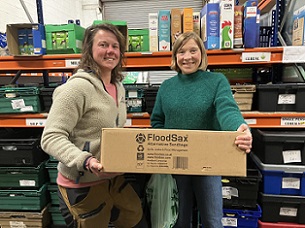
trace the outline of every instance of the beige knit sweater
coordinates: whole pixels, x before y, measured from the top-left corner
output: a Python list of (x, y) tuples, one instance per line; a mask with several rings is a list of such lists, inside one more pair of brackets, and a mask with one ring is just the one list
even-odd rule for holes
[[(118, 106), (112, 97), (105, 91), (101, 80), (91, 73), (87, 73), (82, 70), (78, 70), (66, 83), (56, 88), (53, 94), (53, 102), (43, 132), (41, 142), (42, 149), (47, 153), (54, 157), (60, 162), (58, 166), (58, 171), (71, 180), (75, 180), (79, 175), (79, 171), (84, 171), (84, 162), (87, 157), (92, 155), (100, 159), (101, 132), (102, 128), (116, 127), (116, 123), (118, 120), (118, 127), (123, 127), (125, 123), (126, 119), (125, 90), (121, 83), (116, 83), (117, 92)], [(97, 176), (89, 172), (84, 172), (84, 176), (80, 177), (80, 182), (90, 182), (100, 180)], [(86, 141), (90, 141), (90, 151), (82, 151)]]

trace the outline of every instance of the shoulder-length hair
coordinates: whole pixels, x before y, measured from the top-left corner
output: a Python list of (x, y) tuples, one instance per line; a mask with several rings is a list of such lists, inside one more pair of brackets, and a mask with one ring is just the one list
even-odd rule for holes
[(101, 70), (99, 66), (95, 61), (93, 58), (92, 50), (94, 37), (99, 30), (102, 30), (107, 31), (113, 33), (116, 37), (118, 41), (120, 50), (120, 60), (117, 66), (112, 70), (111, 75), (111, 81), (112, 83), (123, 80), (124, 76), (122, 73), (122, 68), (124, 56), (124, 53), (126, 49), (126, 42), (125, 38), (115, 25), (114, 25), (107, 23), (103, 23), (101, 24), (93, 25), (88, 27), (85, 31), (84, 38), (82, 44), (82, 53), (80, 63), (76, 70), (81, 69), (85, 70), (86, 71), (93, 71), (98, 78), (101, 74)]
[(201, 62), (198, 68), (198, 69), (205, 70), (207, 69), (208, 63), (206, 51), (203, 44), (202, 39), (194, 32), (186, 32), (182, 34), (181, 34), (175, 42), (172, 49), (172, 54), (171, 69), (174, 70), (179, 73), (181, 72), (181, 70), (178, 65), (177, 62), (177, 54), (181, 47), (185, 45), (185, 43), (191, 39), (192, 39), (195, 41), (199, 48), (201, 52)]

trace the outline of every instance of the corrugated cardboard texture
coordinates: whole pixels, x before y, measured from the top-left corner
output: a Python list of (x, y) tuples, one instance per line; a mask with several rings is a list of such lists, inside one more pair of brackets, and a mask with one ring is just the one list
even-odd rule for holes
[(242, 134), (237, 132), (186, 130), (145, 129), (113, 128), (103, 128), (102, 133), (101, 159), (105, 172), (157, 173), (174, 174), (211, 175), (242, 176), (246, 176), (246, 154), (238, 148), (234, 143), (236, 136)]

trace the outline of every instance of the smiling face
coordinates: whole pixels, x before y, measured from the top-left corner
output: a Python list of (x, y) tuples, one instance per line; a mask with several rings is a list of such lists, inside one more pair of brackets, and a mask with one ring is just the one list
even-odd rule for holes
[(111, 72), (118, 64), (120, 60), (120, 46), (118, 40), (115, 35), (111, 32), (103, 30), (99, 30), (95, 35), (93, 39), (92, 52), (93, 58), (99, 66), (100, 67), (102, 72), (105, 73), (111, 74)]
[(201, 64), (201, 60), (202, 56), (200, 49), (194, 39), (189, 39), (177, 52), (176, 56), (177, 60), (177, 64), (183, 74), (189, 74), (193, 73), (197, 71), (200, 64)]

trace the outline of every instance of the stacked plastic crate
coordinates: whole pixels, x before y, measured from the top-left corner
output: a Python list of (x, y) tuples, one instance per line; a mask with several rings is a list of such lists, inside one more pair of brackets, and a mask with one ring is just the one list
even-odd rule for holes
[(48, 176), (45, 167), (45, 162), (48, 156), (40, 149), (40, 133), (38, 129), (11, 129), (1, 135), (0, 142), (0, 226), (1, 228), (22, 227), (47, 227), (50, 223), (50, 218), (48, 210), (49, 197), (47, 189)]
[(64, 218), (62, 216), (60, 211), (59, 210), (59, 200), (57, 192), (58, 191), (58, 187), (56, 181), (58, 172), (57, 169), (58, 162), (54, 157), (50, 156), (50, 158), (47, 162), (46, 164), (46, 168), (48, 172), (50, 181), (49, 182), (48, 189), (50, 196), (51, 200), (51, 204), (49, 208), (49, 211), (51, 215), (52, 221), (53, 226), (60, 227), (66, 227), (65, 224)]
[(259, 222), (261, 228), (277, 227), (279, 228), (294, 227), (305, 228), (305, 142), (305, 131), (294, 129), (253, 129), (253, 151), (250, 156), (262, 173), (262, 183), (260, 189), (258, 200), (262, 208), (262, 217)]
[(222, 222), (224, 227), (245, 227), (254, 228), (258, 227), (258, 220), (261, 216), (261, 209), (258, 203), (258, 198), (259, 184), (261, 180), (261, 175), (258, 169), (251, 169), (247, 168), (247, 177), (236, 177), (226, 176), (222, 177), (222, 184), (223, 206), (223, 217)]
[(146, 84), (124, 84), (124, 85), (126, 92), (126, 102), (127, 112), (130, 113), (143, 112), (144, 108), (144, 88), (145, 88), (149, 85), (145, 83)]

